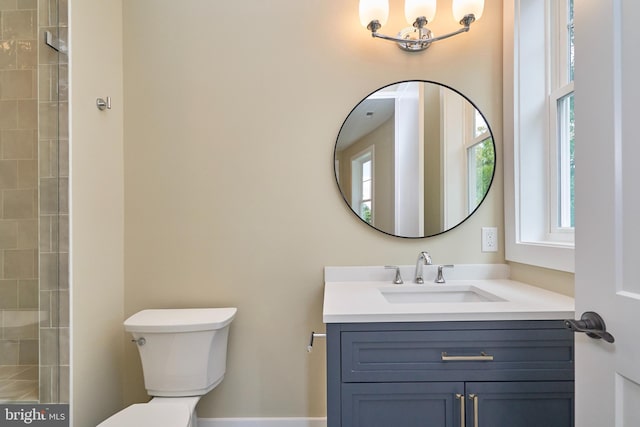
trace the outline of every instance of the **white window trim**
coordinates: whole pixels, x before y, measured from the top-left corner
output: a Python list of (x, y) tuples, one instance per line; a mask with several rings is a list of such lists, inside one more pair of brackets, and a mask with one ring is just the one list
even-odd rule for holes
[[(364, 200), (363, 198), (362, 165), (367, 161), (371, 161), (371, 225), (375, 226), (375, 146), (371, 145), (354, 155), (350, 158), (352, 173), (352, 183), (351, 206), (355, 206), (357, 215), (364, 221), (364, 219), (360, 215), (361, 204)], [(352, 185), (357, 182), (357, 188)], [(353, 166), (357, 163), (357, 167)]]
[[(525, 46), (531, 37), (549, 37), (548, 24), (530, 16), (524, 18), (522, 6), (526, 3), (528, 14), (534, 8), (549, 8), (549, 0), (503, 0), (503, 33), (504, 123), (505, 249), (506, 260), (574, 273), (574, 246), (573, 242), (549, 241), (549, 190), (550, 162), (549, 111), (546, 96), (541, 97), (539, 93), (546, 94), (549, 83), (548, 76), (530, 75), (532, 62), (549, 68), (549, 59), (545, 52), (537, 58), (529, 52), (521, 53), (521, 46)], [(519, 197), (522, 190), (527, 193), (526, 197)], [(532, 137), (540, 144), (530, 144)]]
[(477, 125), (476, 120), (476, 108), (470, 104), (465, 105), (465, 145), (464, 143), (467, 176), (466, 185), (466, 205), (467, 214), (471, 214), (478, 206), (476, 199), (477, 194), (473, 190), (476, 186), (476, 174), (472, 167), (477, 165), (470, 163), (469, 158), (470, 150), (476, 146), (484, 142), (491, 137), (488, 126), (482, 134), (476, 136)]

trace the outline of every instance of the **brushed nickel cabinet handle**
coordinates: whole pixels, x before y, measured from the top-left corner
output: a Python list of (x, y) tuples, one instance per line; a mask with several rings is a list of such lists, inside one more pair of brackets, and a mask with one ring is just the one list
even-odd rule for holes
[(441, 352), (441, 360), (444, 361), (494, 361), (494, 355), (489, 355), (484, 352), (481, 352), (480, 355), (470, 356), (451, 356), (446, 353), (448, 352)]
[(461, 394), (455, 394), (456, 398), (459, 399), (460, 405), (460, 412), (461, 424), (460, 422), (461, 427), (465, 427), (466, 420), (465, 419), (465, 396)]
[(478, 399), (478, 395), (476, 394), (469, 394), (469, 399), (474, 401), (473, 402), (473, 412), (474, 410), (473, 416), (473, 420), (474, 424), (473, 427), (479, 427), (478, 404), (479, 406)]

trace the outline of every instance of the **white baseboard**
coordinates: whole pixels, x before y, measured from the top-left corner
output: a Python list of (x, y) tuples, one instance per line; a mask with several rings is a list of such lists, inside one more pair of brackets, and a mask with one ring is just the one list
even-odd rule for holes
[(327, 423), (326, 418), (198, 418), (198, 427), (326, 427)]

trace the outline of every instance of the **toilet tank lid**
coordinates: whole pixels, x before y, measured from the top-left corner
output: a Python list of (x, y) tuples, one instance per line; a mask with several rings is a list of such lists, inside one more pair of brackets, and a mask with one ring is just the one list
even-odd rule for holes
[(230, 308), (205, 308), (183, 309), (151, 309), (143, 310), (131, 316), (124, 322), (125, 330), (131, 332), (163, 333), (200, 331), (221, 329), (228, 325), (233, 319), (238, 308), (228, 307)]

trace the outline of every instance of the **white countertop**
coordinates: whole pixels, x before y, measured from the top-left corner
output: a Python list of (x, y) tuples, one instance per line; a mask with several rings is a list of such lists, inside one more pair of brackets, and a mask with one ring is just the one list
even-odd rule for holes
[[(401, 266), (401, 272), (406, 284), (392, 285), (394, 272), (383, 267), (325, 267), (325, 284), (323, 314), (323, 323), (403, 322), (426, 321), (526, 320), (549, 320), (574, 318), (574, 300), (570, 297), (512, 280), (508, 279), (509, 269), (507, 265), (457, 265), (452, 269), (445, 269), (446, 284), (434, 284), (436, 266), (425, 266), (424, 271), (425, 285), (412, 284), (415, 266)], [(404, 291), (427, 289), (436, 290), (447, 287), (471, 286), (494, 295), (503, 301), (465, 302), (419, 302), (389, 303), (380, 291), (400, 289)]]

